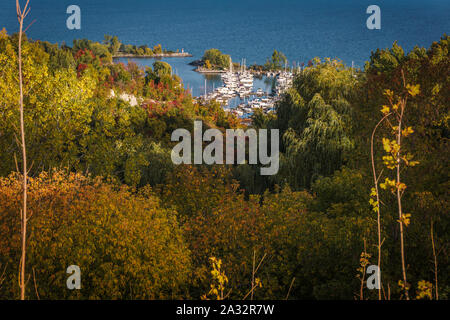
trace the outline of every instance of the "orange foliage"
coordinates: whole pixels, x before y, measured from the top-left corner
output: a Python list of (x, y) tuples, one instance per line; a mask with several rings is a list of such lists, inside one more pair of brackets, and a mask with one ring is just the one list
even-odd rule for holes
[[(43, 173), (38, 177), (30, 180), (29, 195), (30, 218), (27, 270), (35, 270), (36, 285), (41, 299), (165, 299), (181, 297), (182, 288), (187, 280), (190, 263), (189, 252), (186, 247), (173, 210), (162, 209), (158, 199), (151, 194), (151, 190), (147, 188), (138, 193), (126, 187), (104, 182), (100, 178), (90, 179), (78, 174), (66, 174), (58, 171), (51, 174)], [(18, 288), (15, 269), (18, 265), (20, 224), (19, 215), (21, 186), (18, 174), (14, 174), (0, 180), (0, 264), (8, 266), (8, 278), (0, 289), (0, 296), (12, 298), (16, 297)], [(71, 265), (79, 265), (82, 273), (81, 283), (83, 290), (69, 291), (66, 287), (66, 268)], [(33, 287), (29, 286), (27, 296), (36, 298)]]

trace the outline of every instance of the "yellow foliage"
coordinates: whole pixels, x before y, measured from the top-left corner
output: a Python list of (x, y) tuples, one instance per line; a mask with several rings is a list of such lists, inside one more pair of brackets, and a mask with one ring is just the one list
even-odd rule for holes
[(213, 282), (210, 286), (210, 290), (207, 295), (202, 295), (202, 299), (206, 300), (208, 295), (214, 295), (216, 300), (224, 300), (224, 292), (226, 284), (228, 284), (228, 278), (225, 273), (222, 269), (222, 260), (215, 257), (210, 257), (210, 261), (212, 265), (211, 275), (212, 275)]
[(396, 185), (396, 181), (394, 180), (392, 180), (388, 178), (386, 178), (384, 183), (381, 183), (380, 186), (383, 190), (385, 190), (389, 188), (390, 187), (394, 192)]
[(381, 110), (382, 113), (386, 115), (390, 113), (390, 109), (389, 106), (384, 105)]
[(402, 214), (402, 218), (400, 222), (400, 220), (397, 221), (401, 223), (407, 227), (409, 226), (410, 222), (411, 214)]
[(402, 131), (402, 135), (405, 137), (409, 136), (410, 134), (414, 133), (414, 129), (413, 131), (412, 127), (408, 127), (406, 128)]
[(0, 32), (0, 40), (5, 39), (9, 36), (8, 35), (7, 32), (5, 28), (3, 28)]
[(420, 87), (419, 83), (418, 85), (412, 85), (408, 84), (406, 87), (408, 91), (409, 94), (414, 97), (420, 93)]
[[(184, 243), (181, 229), (178, 224), (175, 212), (160, 207), (159, 199), (152, 195), (151, 190), (143, 189), (138, 194), (130, 188), (105, 182), (101, 178), (92, 179), (79, 174), (69, 174), (57, 171), (52, 173), (42, 173), (38, 177), (29, 179), (28, 203), (30, 216), (27, 255), (27, 270), (35, 269), (35, 275), (39, 282), (39, 296), (44, 299), (169, 299), (181, 297), (181, 287), (187, 281), (190, 270), (190, 252)], [(8, 281), (2, 284), (8, 295), (3, 298), (14, 298), (14, 292), (17, 282), (15, 276), (20, 256), (20, 224), (18, 212), (20, 207), (21, 183), (19, 174), (13, 174), (6, 178), (0, 178), (0, 253), (0, 257), (8, 263)], [(73, 264), (79, 265), (82, 270), (82, 290), (71, 291), (66, 288), (66, 268)], [(29, 290), (29, 298), (35, 299), (34, 290)]]
[(392, 91), (388, 89), (387, 88), (384, 92), (384, 95), (388, 97), (389, 98), (393, 98), (394, 94), (393, 91)]
[(432, 283), (431, 283), (427, 281), (423, 280), (418, 282), (417, 299), (424, 299), (428, 298), (428, 299), (432, 300), (432, 290), (433, 286)]

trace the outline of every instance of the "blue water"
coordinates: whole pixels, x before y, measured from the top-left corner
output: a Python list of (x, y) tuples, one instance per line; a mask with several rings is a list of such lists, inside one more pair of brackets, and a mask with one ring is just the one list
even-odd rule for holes
[[(353, 60), (357, 66), (363, 66), (373, 49), (390, 47), (396, 39), (405, 49), (410, 50), (416, 45), (428, 47), (445, 33), (450, 33), (450, 1), (446, 0), (316, 0), (312, 1), (298, 0), (109, 0), (31, 0), (31, 12), (28, 22), (37, 19), (28, 32), (31, 38), (60, 43), (64, 41), (69, 44), (76, 38), (88, 38), (100, 42), (105, 34), (117, 35), (124, 43), (152, 46), (159, 43), (165, 48), (174, 50), (183, 48), (194, 55), (194, 59), (200, 58), (206, 49), (217, 48), (231, 55), (236, 62), (246, 57), (248, 65), (255, 63), (263, 64), (276, 48), (285, 53), (290, 62), (305, 62), (314, 57), (339, 57), (349, 66)], [(0, 28), (5, 27), (10, 33), (17, 31), (14, 0), (0, 0)], [(73, 3), (79, 5), (82, 12), (82, 29), (73, 31), (66, 28), (66, 8)], [(382, 30), (368, 30), (366, 26), (366, 8), (372, 4), (380, 5), (382, 15)], [(204, 77), (183, 74), (184, 78), (192, 76), (197, 79), (192, 85), (198, 87)]]
[[(263, 63), (275, 48), (284, 52), (291, 61), (306, 61), (315, 56), (324, 57), (339, 57), (349, 64), (353, 60), (359, 65), (369, 58), (371, 50), (390, 46), (396, 40), (406, 48), (410, 49), (415, 45), (428, 46), (446, 32), (450, 32), (450, 1), (446, 0), (327, 0), (191, 0), (51, 0), (31, 0), (31, 13), (28, 21), (37, 20), (28, 33), (33, 38), (57, 42), (65, 41), (69, 44), (75, 38), (87, 38), (100, 41), (105, 33), (117, 35), (126, 43), (151, 45), (159, 43), (170, 49), (183, 48), (199, 57), (207, 48), (216, 47), (231, 55), (236, 62), (246, 57), (249, 63)], [(11, 32), (17, 31), (14, 0), (0, 0), (0, 26)], [(66, 29), (66, 8), (71, 4), (80, 5), (82, 12), (82, 29), (77, 32)], [(366, 9), (371, 4), (378, 4), (382, 11), (382, 29), (378, 31), (368, 30), (365, 24), (367, 18)]]

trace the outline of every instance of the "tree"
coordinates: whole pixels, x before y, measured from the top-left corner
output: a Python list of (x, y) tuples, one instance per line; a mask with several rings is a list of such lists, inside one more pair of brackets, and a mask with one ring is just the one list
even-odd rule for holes
[[(185, 290), (191, 270), (190, 252), (186, 246), (182, 230), (177, 221), (177, 213), (172, 209), (162, 209), (160, 201), (149, 188), (143, 188), (137, 191), (109, 180), (87, 177), (80, 174), (54, 171), (50, 173), (42, 172), (36, 177), (29, 179), (29, 193), (30, 211), (33, 217), (29, 224), (29, 232), (27, 268), (35, 270), (32, 280), (35, 284), (34, 293), (27, 294), (35, 299), (70, 299), (179, 299), (186, 295)], [(17, 210), (20, 206), (20, 176), (13, 174), (0, 180), (0, 264), (7, 263), (9, 276), (0, 290), (1, 297), (12, 298), (17, 286), (16, 269), (12, 262), (18, 260), (20, 249), (15, 240), (18, 227)], [(66, 283), (67, 278), (66, 269), (72, 264), (79, 265), (82, 273), (82, 290), (67, 290)]]
[(351, 90), (355, 85), (357, 80), (352, 77), (350, 70), (337, 61), (327, 60), (323, 63), (316, 59), (316, 65), (307, 68), (295, 78), (293, 87), (283, 97), (276, 107), (277, 117), (270, 125), (270, 127), (279, 129), (282, 140), (281, 150), (285, 154), (281, 161), (279, 182), (284, 183), (283, 177), (295, 188), (308, 187), (321, 175), (331, 175), (334, 171), (339, 169), (344, 162), (345, 154), (353, 148), (353, 142), (351, 136), (352, 119)]
[(270, 60), (268, 59), (265, 65), (265, 68), (267, 71), (280, 70), (284, 69), (287, 63), (287, 59), (285, 55), (281, 52), (274, 50), (274, 51)]
[(146, 75), (145, 79), (147, 84), (151, 82), (149, 81), (154, 81), (154, 83), (159, 84), (163, 78), (167, 80), (172, 79), (172, 67), (167, 63), (163, 61), (155, 61), (153, 64), (153, 69), (149, 67), (146, 68)]
[(163, 50), (162, 52), (162, 48), (161, 44), (157, 44), (159, 45), (155, 45), (153, 49), (153, 53), (157, 55), (162, 54)]
[(22, 242), (20, 266), (20, 294), (21, 300), (25, 300), (26, 290), (25, 276), (26, 260), (26, 249), (27, 227), (28, 220), (27, 211), (27, 191), (28, 185), (27, 181), (28, 175), (25, 134), (24, 113), (24, 102), (23, 85), (22, 62), (22, 46), (23, 24), (26, 17), (29, 13), (30, 9), (28, 8), (29, 0), (28, 0), (22, 10), (19, 0), (16, 0), (16, 7), (19, 24), (18, 60), (19, 72), (19, 89), (20, 91), (19, 96), (20, 118), (20, 129), (23, 165), (23, 205), (21, 210), (21, 242)]
[(117, 54), (120, 49), (122, 45), (117, 36), (115, 36), (105, 35), (104, 38), (103, 44), (107, 47), (108, 47), (109, 52), (113, 55)]
[[(407, 152), (402, 140), (414, 132), (413, 128), (405, 125), (405, 115), (408, 98), (407, 94), (412, 97), (417, 96), (420, 92), (420, 85), (413, 85), (407, 84), (402, 71), (403, 85), (407, 93), (399, 97), (395, 97), (393, 92), (388, 90), (385, 93), (389, 101), (389, 105), (384, 105), (381, 111), (389, 121), (389, 123), (396, 140), (391, 140), (387, 138), (383, 138), (383, 146), (386, 154), (383, 158), (383, 162), (386, 167), (391, 170), (396, 169), (396, 179), (392, 180), (388, 178), (380, 186), (384, 189), (391, 189), (392, 193), (396, 194), (398, 210), (398, 221), (400, 228), (400, 241), (401, 253), (402, 273), (403, 279), (400, 283), (405, 295), (406, 299), (409, 300), (409, 285), (407, 281), (404, 242), (404, 230), (410, 223), (411, 214), (404, 213), (402, 202), (402, 198), (407, 187), (401, 178), (402, 166), (411, 167), (417, 166), (418, 162), (413, 160), (413, 155)], [(388, 118), (392, 115), (392, 119)]]
[(161, 79), (161, 77), (169, 75), (169, 77), (172, 73), (172, 68), (168, 63), (161, 61), (155, 61), (153, 65), (153, 70)]
[(228, 55), (224, 54), (219, 50), (217, 49), (208, 49), (210, 50), (206, 50), (203, 56), (202, 60), (206, 65), (206, 61), (210, 61), (211, 67), (215, 67), (221, 69), (228, 69), (230, 64), (230, 59), (232, 58)]
[(121, 46), (121, 45), (120, 41), (119, 41), (117, 36), (114, 36), (111, 41), (111, 52), (114, 56), (118, 52)]
[[(374, 190), (371, 202), (376, 207), (380, 205), (383, 212), (383, 221), (382, 226), (386, 232), (382, 237), (384, 261), (383, 276), (385, 285), (388, 279), (396, 282), (400, 277), (401, 293), (405, 297), (405, 289), (410, 285), (405, 283), (402, 265), (399, 273), (396, 266), (389, 265), (390, 256), (400, 257), (400, 265), (403, 254), (407, 268), (408, 283), (415, 283), (428, 278), (428, 265), (422, 261), (434, 260), (432, 247), (429, 243), (430, 230), (423, 227), (430, 225), (430, 219), (440, 222), (434, 225), (440, 234), (445, 234), (446, 223), (444, 218), (449, 209), (444, 200), (447, 191), (444, 166), (449, 161), (445, 155), (449, 143), (448, 107), (449, 91), (441, 89), (449, 85), (448, 71), (450, 63), (449, 54), (449, 36), (445, 35), (439, 40), (433, 43), (429, 49), (417, 47), (407, 54), (396, 42), (391, 48), (376, 51), (367, 64), (357, 101), (360, 106), (355, 114), (355, 141), (357, 146), (353, 164), (364, 168), (362, 161), (372, 162), (365, 157), (373, 129), (379, 122), (373, 142), (376, 174), (371, 179), (386, 186), (388, 190), (378, 189), (380, 202), (377, 201), (377, 191)], [(400, 138), (402, 146), (400, 150), (403, 157), (414, 151), (414, 159), (408, 159), (409, 163), (420, 162), (420, 166), (411, 168), (401, 159), (401, 176), (399, 187), (407, 187), (401, 198), (401, 207), (404, 215), (414, 212), (413, 219), (409, 216), (404, 217), (404, 221), (409, 222), (408, 226), (402, 223), (404, 243), (403, 252), (400, 244), (389, 236), (391, 230), (395, 230), (396, 240), (401, 238), (397, 183), (396, 168), (386, 170), (386, 166), (376, 155), (383, 153), (386, 160), (397, 160), (398, 136), (398, 128), (392, 131), (392, 126), (397, 127), (401, 103), (406, 96), (408, 98), (403, 117), (403, 129), (411, 128), (414, 134), (409, 133), (406, 139), (403, 132)], [(417, 91), (420, 85), (420, 93), (412, 97), (404, 83)], [(380, 112), (380, 106), (384, 106), (382, 117), (374, 119), (373, 115)], [(416, 288), (411, 287), (409, 297), (414, 297)], [(440, 278), (446, 278), (446, 273), (438, 270)], [(386, 154), (385, 148), (391, 148), (392, 153)], [(386, 97), (387, 92), (394, 94), (393, 98)], [(395, 110), (388, 99), (393, 99)], [(396, 197), (390, 197), (392, 189)], [(381, 138), (385, 139), (384, 145)]]

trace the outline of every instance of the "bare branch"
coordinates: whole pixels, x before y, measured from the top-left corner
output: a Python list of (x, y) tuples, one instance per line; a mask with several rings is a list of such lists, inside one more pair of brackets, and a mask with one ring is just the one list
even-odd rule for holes
[(287, 294), (285, 300), (288, 300), (293, 284), (295, 280), (295, 278), (294, 276), (292, 280)]
[(36, 282), (35, 271), (34, 267), (32, 268), (33, 274), (34, 286), (36, 295), (38, 300), (40, 300), (40, 296), (39, 295), (37, 286)]
[(25, 34), (27, 31), (37, 20), (36, 19), (32, 21), (27, 27), (24, 31)]

